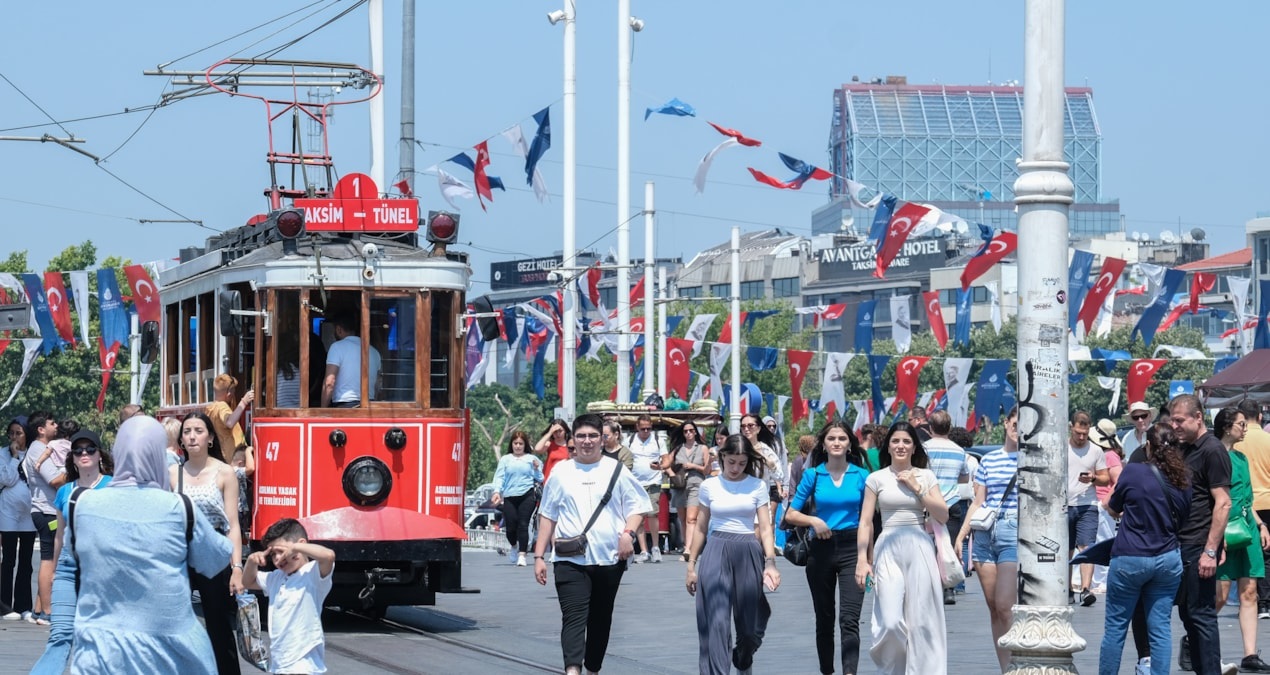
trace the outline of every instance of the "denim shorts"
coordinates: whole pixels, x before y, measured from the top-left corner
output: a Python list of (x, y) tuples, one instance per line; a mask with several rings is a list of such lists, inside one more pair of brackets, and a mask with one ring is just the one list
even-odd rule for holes
[(972, 558), (973, 562), (990, 564), (1017, 563), (1018, 523), (1017, 518), (1011, 518), (999, 517), (990, 531), (974, 531)]

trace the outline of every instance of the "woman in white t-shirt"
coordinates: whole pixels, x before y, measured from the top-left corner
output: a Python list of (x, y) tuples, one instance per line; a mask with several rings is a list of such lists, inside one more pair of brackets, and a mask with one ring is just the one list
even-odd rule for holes
[[(948, 508), (934, 473), (927, 468), (928, 458), (914, 427), (903, 421), (892, 426), (880, 449), (881, 469), (868, 476), (858, 531), (856, 578), (863, 589), (870, 575), (874, 577), (875, 595), (871, 619), (873, 644), (869, 653), (882, 673), (921, 673), (925, 675), (944, 675), (947, 671), (947, 642), (942, 590), (933, 541), (923, 525), (927, 515), (943, 526), (948, 518)], [(880, 509), (883, 521), (882, 532), (874, 545), (872, 536), (874, 508)]]
[[(749, 441), (741, 435), (731, 435), (718, 449), (723, 473), (706, 479), (700, 486), (696, 531), (689, 552), (686, 586), (688, 593), (696, 596), (696, 610), (699, 639), (699, 672), (714, 675), (728, 675), (733, 665), (741, 673), (750, 673), (754, 655), (761, 644), (771, 612), (762, 587), (774, 590), (781, 584), (776, 564), (766, 482), (756, 476), (763, 461)], [(732, 622), (738, 633), (736, 646), (732, 645)]]

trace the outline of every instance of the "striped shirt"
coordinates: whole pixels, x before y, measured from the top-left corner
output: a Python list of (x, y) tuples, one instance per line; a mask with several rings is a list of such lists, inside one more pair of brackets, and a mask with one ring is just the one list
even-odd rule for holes
[(946, 438), (934, 437), (922, 445), (928, 456), (928, 467), (936, 476), (947, 505), (951, 507), (960, 501), (959, 482), (961, 475), (970, 478), (966, 460), (967, 455), (961, 447)]
[(1006, 452), (1003, 448), (991, 452), (984, 456), (975, 472), (974, 483), (978, 485), (984, 485), (986, 489), (985, 508), (995, 509), (1001, 508), (1001, 517), (1017, 517), (1018, 503), (1017, 480), (1009, 495), (1004, 495), (1007, 486), (1017, 472), (1018, 452)]

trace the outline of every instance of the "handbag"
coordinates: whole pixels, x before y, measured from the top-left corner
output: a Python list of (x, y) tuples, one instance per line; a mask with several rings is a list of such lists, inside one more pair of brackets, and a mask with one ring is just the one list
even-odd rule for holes
[(927, 516), (925, 524), (926, 530), (932, 535), (936, 556), (936, 560), (942, 586), (945, 590), (954, 588), (965, 581), (965, 573), (961, 561), (954, 550), (946, 527)]
[(1239, 550), (1249, 547), (1258, 537), (1258, 533), (1249, 523), (1247, 508), (1245, 506), (1237, 517), (1229, 519), (1225, 529), (1224, 538), (1226, 548), (1230, 550)]
[(977, 508), (970, 520), (970, 529), (978, 531), (991, 531), (999, 517), (999, 513), (1004, 504), (1006, 498), (1014, 487), (1017, 479), (1017, 471), (1009, 481), (1003, 494), (1001, 503), (994, 509)]
[[(669, 485), (671, 489), (678, 490), (686, 489), (687, 485), (688, 477), (689, 472), (682, 468), (682, 464), (675, 463), (673, 467), (676, 473), (669, 477)], [(689, 458), (690, 462), (699, 452), (698, 448)]]
[[(783, 557), (796, 566), (803, 567), (807, 565), (813, 533), (811, 527), (799, 526), (794, 526), (787, 523), (788, 510), (786, 510), (780, 525), (781, 529), (788, 532), (782, 550)], [(813, 470), (813, 484), (810, 495), (804, 506), (804, 515), (815, 515), (815, 503), (814, 498), (818, 474)]]
[(619, 461), (610, 479), (607, 489), (583, 530), (579, 535), (570, 537), (556, 537), (553, 542), (553, 549), (557, 557), (576, 557), (586, 555), (587, 534), (592, 527), (607, 504), (611, 500), (613, 489), (624, 466)]
[(260, 624), (259, 608), (257, 598), (253, 594), (244, 592), (236, 596), (238, 610), (237, 615), (238, 620), (235, 630), (239, 654), (252, 665), (262, 671), (268, 671), (269, 653), (269, 645), (263, 636)]

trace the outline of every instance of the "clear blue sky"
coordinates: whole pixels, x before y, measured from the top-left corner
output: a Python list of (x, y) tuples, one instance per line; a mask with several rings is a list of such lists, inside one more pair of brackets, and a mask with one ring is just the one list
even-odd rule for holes
[[(726, 239), (731, 225), (809, 232), (809, 213), (827, 199), (822, 184), (810, 184), (800, 193), (761, 187), (744, 171), (747, 164), (783, 176), (776, 150), (826, 166), (832, 90), (853, 76), (906, 75), (910, 83), (981, 84), (1022, 78), (1024, 3), (679, 2), (632, 0), (632, 11), (648, 24), (633, 40), (632, 207), (639, 210), (645, 180), (657, 181), (659, 255), (688, 255)], [(1266, 207), (1268, 144), (1264, 118), (1269, 96), (1261, 47), (1270, 7), (1254, 2), (1230, 3), (1218, 14), (1193, 3), (1068, 3), (1066, 83), (1091, 86), (1103, 137), (1103, 196), (1120, 200), (1129, 231), (1205, 227), (1216, 254), (1244, 246), (1243, 223)], [(461, 240), (473, 242), (474, 294), (488, 289), (489, 261), (549, 254), (561, 247), (561, 30), (544, 19), (559, 4), (549, 1), (418, 2), (417, 136), (427, 148), (415, 157), (421, 169), (489, 137), (493, 167), (514, 190), (497, 194), (488, 214), (463, 201)], [(70, 3), (17, 3), (6, 7), (6, 36), (0, 43), (0, 71), (59, 121), (154, 103), (167, 82), (140, 73), (305, 5), (306, 1), (193, 3), (139, 1), (116, 5), (75, 0)], [(175, 257), (180, 247), (200, 243), (211, 232), (189, 225), (142, 225), (133, 220), (177, 217), (117, 182), (80, 155), (51, 144), (1, 142), (0, 255), (26, 248), (39, 269), (64, 246), (92, 238), (102, 255), (117, 254), (141, 261)], [(267, 209), (261, 192), (268, 187), (263, 106), (217, 94), (159, 109), (104, 166), (181, 214), (223, 230)], [(616, 247), (616, 2), (578, 0), (578, 244)], [(541, 167), (554, 199), (541, 206), (523, 183), (523, 166), (497, 134), (519, 120), (532, 135), (532, 113), (550, 103), (556, 140)], [(364, 7), (286, 52), (283, 56), (370, 64)], [(239, 49), (247, 56), (281, 44), (353, 3), (313, 3), (319, 15), (248, 48), (289, 20), (175, 63), (174, 68), (201, 69)], [(332, 148), (340, 173), (370, 170), (365, 104), (342, 108), (332, 128)], [(397, 170), (400, 3), (386, 3), (388, 174)], [(146, 118), (142, 113), (65, 124), (91, 153), (104, 157), (122, 144)], [(0, 135), (65, 134), (47, 121), (44, 114), (0, 80)], [(690, 180), (699, 158), (720, 139), (704, 118), (765, 141), (758, 151), (729, 150), (716, 161), (705, 195), (695, 195)], [(696, 106), (700, 118), (641, 117), (643, 109), (676, 96)], [(425, 209), (444, 207), (431, 177), (418, 177), (417, 189)], [(636, 222), (631, 254), (643, 255), (642, 229)]]

